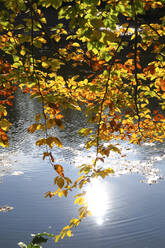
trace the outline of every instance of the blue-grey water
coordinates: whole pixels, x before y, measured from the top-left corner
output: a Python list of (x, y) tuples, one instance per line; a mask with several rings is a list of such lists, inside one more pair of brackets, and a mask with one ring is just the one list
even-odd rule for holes
[[(133, 248), (165, 248), (165, 183), (163, 178), (165, 175), (165, 144), (146, 144), (141, 147), (130, 145), (126, 143), (121, 143), (120, 146), (124, 155), (121, 159), (113, 153), (110, 159), (106, 160), (105, 166), (112, 167), (116, 170), (116, 174), (103, 181), (99, 180), (94, 180), (87, 190), (89, 208), (93, 215), (84, 220), (77, 229), (73, 229), (73, 237), (65, 239), (56, 244), (51, 240), (43, 246), (47, 248), (59, 247), (70, 248), (84, 247), (91, 248)], [(47, 160), (42, 161), (42, 149), (35, 146), (35, 142), (40, 134), (36, 133), (33, 135), (27, 133), (27, 129), (32, 123), (34, 119), (34, 115), (40, 111), (40, 104), (29, 100), (28, 96), (18, 94), (14, 104), (14, 108), (10, 113), (9, 117), (13, 124), (10, 133), (10, 148), (0, 150), (0, 207), (9, 206), (13, 207), (13, 210), (6, 212), (0, 212), (0, 248), (14, 248), (18, 247), (17, 243), (21, 241), (27, 243), (32, 240), (31, 233), (47, 232), (58, 234), (63, 227), (68, 224), (70, 219), (77, 216), (77, 207), (73, 205), (74, 199), (72, 194), (65, 198), (44, 198), (45, 192), (56, 190), (53, 181), (56, 176), (56, 173)], [(54, 148), (55, 157), (57, 162), (62, 164), (65, 170), (65, 175), (74, 179), (77, 175), (76, 166), (92, 159), (93, 151), (86, 153), (83, 148), (84, 140), (76, 133), (80, 128), (86, 126), (86, 121), (81, 113), (69, 110), (65, 110), (65, 127), (64, 131), (54, 130), (57, 136), (61, 138), (64, 145), (63, 149), (58, 149)]]

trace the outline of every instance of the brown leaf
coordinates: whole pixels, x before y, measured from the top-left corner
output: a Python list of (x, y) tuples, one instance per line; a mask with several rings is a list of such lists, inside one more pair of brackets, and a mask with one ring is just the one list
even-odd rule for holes
[(60, 189), (64, 186), (64, 179), (61, 177), (59, 177), (57, 181), (57, 184)]
[(63, 167), (61, 165), (57, 164), (56, 165), (55, 163), (54, 168), (59, 175), (63, 177), (64, 177), (63, 171)]

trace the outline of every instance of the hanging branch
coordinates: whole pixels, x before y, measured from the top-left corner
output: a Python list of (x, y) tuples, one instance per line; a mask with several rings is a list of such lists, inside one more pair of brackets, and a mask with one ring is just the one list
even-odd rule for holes
[[(34, 61), (35, 63), (34, 52), (34, 43), (33, 45), (34, 39), (34, 23), (32, 7), (32, 0), (31, 3), (30, 13), (31, 19), (31, 43), (32, 51), (31, 49), (32, 53), (32, 63), (33, 67), (32, 72), (33, 79), (35, 78), (37, 82), (38, 89), (40, 97), (41, 97), (42, 111), (44, 121), (45, 131), (45, 139), (49, 138), (48, 137), (48, 132), (47, 123), (46, 121), (47, 117), (45, 111), (45, 103), (44, 96), (43, 96), (39, 80), (37, 75), (35, 75), (35, 65)], [(49, 161), (52, 166), (54, 166), (50, 157), (49, 155)], [(48, 148), (46, 145), (46, 149), (47, 153), (49, 153)]]
[(136, 113), (138, 117), (138, 128), (139, 132), (141, 132), (140, 127), (140, 121), (141, 121), (139, 113), (138, 102), (138, 90), (139, 82), (138, 78), (137, 74), (138, 76), (137, 60), (137, 42), (138, 34), (137, 27), (138, 29), (137, 20), (137, 16), (135, 12), (135, 37), (134, 42), (135, 40), (134, 45), (134, 64), (135, 68), (134, 73), (136, 83), (135, 88), (134, 97), (135, 103)]
[(104, 95), (101, 101), (100, 105), (99, 118), (97, 126), (97, 135), (96, 146), (97, 148), (96, 153), (96, 157), (94, 163), (94, 165), (95, 167), (97, 162), (99, 150), (100, 132), (100, 127), (102, 119), (103, 109), (104, 102), (105, 102), (108, 91), (110, 77), (111, 75), (111, 71), (114, 64), (115, 60), (117, 56), (118, 51), (122, 43), (127, 32), (130, 25), (130, 23), (129, 23), (124, 33), (124, 34), (121, 39), (114, 53), (114, 55), (111, 61), (110, 65), (109, 74), (106, 82)]
[(136, 84), (134, 90), (134, 94), (135, 108), (136, 114), (138, 118), (138, 120), (137, 124), (139, 133), (142, 138), (143, 136), (143, 135), (140, 125), (141, 121), (140, 112), (139, 114), (138, 99), (138, 89), (139, 85), (138, 74), (138, 67), (137, 52), (138, 36), (138, 23), (136, 11), (134, 6), (133, 4), (133, 8), (135, 20), (135, 31), (134, 35), (135, 33), (134, 46), (134, 65), (135, 67), (134, 72), (135, 82)]
[[(33, 70), (32, 70), (34, 74), (34, 43), (33, 45), (34, 41), (34, 23), (32, 10), (30, 9), (31, 24), (31, 42), (32, 56), (32, 62)], [(31, 1), (31, 7), (32, 5), (32, 0)]]
[[(32, 0), (31, 0), (30, 7), (31, 5), (30, 11), (31, 15), (30, 13), (31, 19), (31, 39), (32, 55), (32, 59), (33, 71), (32, 69), (33, 74), (31, 75), (35, 76), (34, 59), (35, 61), (34, 54), (34, 43), (33, 45), (34, 39), (34, 21), (33, 17), (32, 4)], [(45, 130), (46, 138), (48, 137), (47, 128), (46, 121), (46, 117), (47, 119), (44, 109), (45, 105), (44, 103), (44, 99), (41, 89), (40, 83), (38, 77), (36, 77), (38, 88), (41, 99), (42, 105), (42, 110), (45, 123)]]
[[(34, 55), (34, 43), (33, 45), (34, 41), (34, 21), (33, 17), (32, 4), (32, 0), (31, 1), (30, 6), (31, 6), (30, 10), (31, 22), (31, 45), (32, 51), (31, 49), (32, 53), (32, 63), (33, 67), (32, 72), (33, 78), (35, 75), (34, 60), (35, 60)], [(42, 93), (39, 81), (39, 80), (36, 76), (37, 82), (39, 93), (41, 97), (42, 107), (43, 116), (45, 121), (46, 121), (46, 115), (44, 111), (44, 106), (45, 106), (44, 102), (44, 98)], [(46, 138), (47, 136), (47, 128), (45, 124), (46, 134)]]
[(136, 11), (134, 4), (134, 0), (131, 1), (132, 8), (134, 15), (135, 32), (134, 33), (135, 36), (134, 41), (134, 68), (135, 66), (134, 72), (135, 82), (136, 84), (134, 90), (134, 96), (135, 108), (136, 114), (138, 118), (138, 124), (137, 122), (139, 133), (140, 131), (141, 137), (142, 135), (140, 127), (141, 117), (140, 119), (138, 104), (138, 88), (139, 84), (138, 75), (137, 58), (137, 52), (138, 36), (138, 23)]

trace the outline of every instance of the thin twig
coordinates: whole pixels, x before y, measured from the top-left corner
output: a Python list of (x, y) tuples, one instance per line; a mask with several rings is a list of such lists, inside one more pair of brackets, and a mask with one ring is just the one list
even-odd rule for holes
[(137, 66), (137, 38), (138, 34), (137, 29), (137, 17), (135, 13), (135, 39), (134, 39), (135, 41), (134, 46), (135, 44), (134, 51), (134, 64), (135, 68), (134, 73), (136, 83), (135, 88), (134, 96), (135, 102), (136, 113), (138, 117), (138, 126), (139, 132), (141, 132), (140, 127), (140, 121), (141, 121), (139, 113), (138, 102), (138, 90), (139, 82), (137, 74), (138, 75), (137, 69), (138, 71)]
[[(32, 59), (33, 73), (34, 71), (34, 43), (33, 45), (34, 39), (34, 23), (32, 10), (30, 10), (31, 22), (31, 41), (32, 55)], [(31, 2), (31, 7), (32, 5), (32, 0)]]
[(138, 116), (138, 124), (137, 122), (139, 132), (141, 135), (142, 136), (143, 136), (141, 130), (140, 126), (141, 118), (139, 113), (138, 102), (138, 88), (139, 84), (138, 75), (137, 58), (137, 51), (138, 35), (138, 23), (137, 16), (135, 8), (133, 1), (132, 2), (132, 6), (134, 14), (135, 22), (135, 31), (134, 35), (135, 33), (134, 46), (134, 67), (135, 65), (134, 73), (136, 85), (135, 84), (134, 95), (135, 107), (137, 118)]
[[(38, 78), (36, 74), (35, 76), (35, 69), (34, 64), (35, 66), (34, 59), (35, 61), (34, 56), (34, 43), (33, 45), (34, 39), (34, 24), (32, 8), (30, 9), (31, 11), (31, 24), (32, 22), (31, 27), (31, 40), (32, 56), (32, 66), (33, 66), (32, 70), (32, 74), (33, 78), (36, 78), (38, 87), (39, 94), (41, 98), (42, 108), (42, 112), (44, 121), (45, 131), (45, 139), (49, 138), (48, 137), (48, 132), (47, 123), (46, 121), (47, 117), (45, 111), (45, 104), (44, 97), (42, 93), (40, 83)], [(52, 166), (53, 166), (53, 164), (50, 158), (50, 155), (49, 157), (49, 161)], [(48, 148), (47, 146), (46, 149), (47, 153), (49, 153)], [(32, 0), (31, 2), (31, 7), (32, 5)]]
[(103, 108), (104, 103), (108, 92), (109, 82), (111, 74), (111, 71), (115, 61), (117, 54), (118, 51), (128, 30), (130, 24), (129, 23), (119, 43), (117, 48), (116, 49), (114, 53), (114, 55), (111, 61), (109, 72), (109, 74), (106, 82), (104, 95), (101, 101), (100, 105), (99, 118), (97, 126), (97, 136), (96, 145), (97, 149), (96, 152), (96, 156), (94, 164), (94, 166), (96, 166), (99, 150), (100, 133), (100, 125), (102, 120)]
[[(49, 138), (48, 137), (48, 131), (47, 124), (46, 119), (47, 121), (47, 116), (45, 112), (45, 102), (44, 97), (42, 93), (40, 83), (38, 77), (36, 77), (38, 88), (40, 97), (41, 97), (42, 108), (42, 112), (44, 121), (45, 131), (45, 139)], [(52, 166), (54, 166), (50, 157), (51, 156), (47, 156), (49, 157), (49, 161)], [(47, 146), (46, 145), (46, 150), (49, 155), (49, 151)]]

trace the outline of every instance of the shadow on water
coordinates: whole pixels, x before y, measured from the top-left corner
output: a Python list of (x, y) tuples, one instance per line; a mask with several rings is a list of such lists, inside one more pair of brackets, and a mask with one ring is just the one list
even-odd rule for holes
[[(66, 239), (55, 245), (54, 242), (49, 242), (43, 247), (63, 247), (68, 248), (79, 247), (98, 248), (102, 247), (119, 248), (137, 248), (141, 247), (146, 248), (164, 248), (165, 238), (164, 232), (165, 228), (165, 216), (164, 214), (165, 202), (164, 180), (159, 180), (160, 175), (165, 176), (165, 170), (164, 166), (165, 158), (164, 154), (165, 148), (165, 144), (146, 144), (142, 147), (135, 146), (122, 142), (120, 146), (122, 153), (126, 155), (122, 157), (112, 153), (110, 159), (107, 159), (104, 166), (116, 169), (116, 174), (110, 178), (105, 180), (94, 180), (87, 188), (87, 199), (93, 216), (88, 218), (74, 231), (72, 239)], [(0, 207), (12, 207), (8, 212), (0, 211), (0, 247), (11, 248), (18, 247), (17, 244), (20, 240), (26, 243), (31, 240), (30, 234), (46, 231), (57, 234), (63, 226), (67, 224), (71, 218), (77, 216), (77, 208), (72, 205), (74, 200), (72, 194), (66, 199), (53, 198), (53, 199), (44, 198), (44, 193), (50, 190), (56, 190), (53, 181), (56, 174), (50, 165), (47, 160), (42, 161), (42, 149), (35, 146), (35, 142), (42, 133), (27, 134), (27, 129), (33, 122), (35, 114), (41, 111), (41, 104), (32, 99), (30, 102), (28, 97), (18, 93), (16, 98), (14, 107), (10, 112), (9, 118), (13, 125), (9, 133), (11, 146), (7, 149), (1, 149), (0, 160), (0, 177), (2, 182), (0, 185)], [(60, 138), (65, 146), (62, 149), (54, 148), (55, 160), (64, 166), (66, 175), (73, 178), (76, 177), (75, 166), (90, 161), (94, 155), (93, 149), (87, 153), (83, 148), (84, 140), (76, 133), (79, 129), (86, 126), (86, 120), (81, 112), (75, 112), (71, 110), (64, 110), (63, 112), (65, 119), (64, 125), (65, 127), (64, 131), (53, 129), (53, 134)], [(148, 185), (155, 182), (159, 183), (155, 185)], [(148, 183), (139, 183), (143, 180)]]

